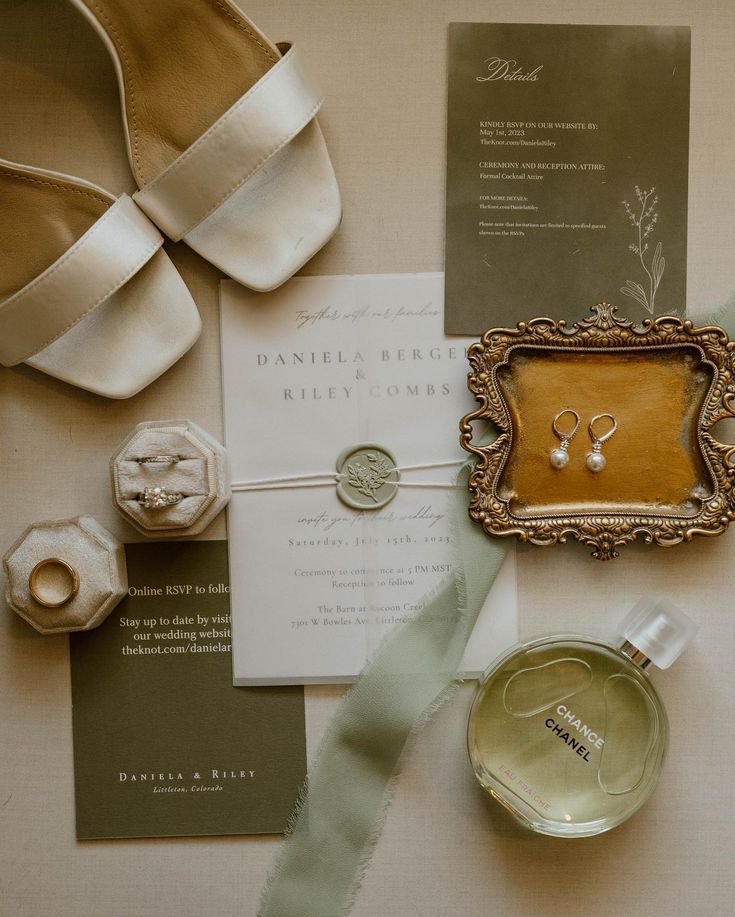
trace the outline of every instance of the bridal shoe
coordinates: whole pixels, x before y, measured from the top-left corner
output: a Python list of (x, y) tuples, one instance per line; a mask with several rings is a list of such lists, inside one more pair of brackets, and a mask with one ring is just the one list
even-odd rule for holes
[(304, 75), (296, 48), (274, 45), (228, 0), (70, 0), (101, 35), (112, 57), (118, 77), (130, 163), (140, 190), (133, 196), (137, 204), (172, 240), (182, 240), (228, 275), (254, 290), (270, 290), (284, 282), (318, 251), (336, 231), (341, 217), (339, 190), (316, 116), (323, 98)]
[(161, 247), (164, 238), (128, 195), (116, 199), (105, 190), (81, 179), (0, 159), (0, 363), (8, 367), (23, 362), (63, 381), (110, 398), (129, 398), (158, 377), (187, 351), (199, 336), (201, 325), (197, 308), (178, 272)]

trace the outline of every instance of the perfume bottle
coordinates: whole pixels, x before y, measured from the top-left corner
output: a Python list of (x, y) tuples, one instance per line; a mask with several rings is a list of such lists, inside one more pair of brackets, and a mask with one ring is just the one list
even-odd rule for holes
[(609, 830), (631, 816), (649, 797), (659, 778), (668, 742), (668, 724), (664, 707), (646, 672), (650, 663), (668, 669), (698, 630), (694, 622), (662, 596), (647, 596), (640, 600), (621, 624), (619, 646), (592, 637), (572, 635), (546, 636), (514, 648), (492, 665), (483, 676), (470, 711), (468, 727), (468, 752), (476, 777), (485, 790), (528, 828), (543, 834), (568, 837), (590, 836)]

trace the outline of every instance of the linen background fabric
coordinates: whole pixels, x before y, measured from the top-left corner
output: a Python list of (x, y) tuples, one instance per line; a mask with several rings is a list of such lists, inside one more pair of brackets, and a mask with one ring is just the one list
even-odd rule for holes
[[(523, 833), (477, 788), (463, 748), (472, 684), (463, 686), (422, 733), (402, 773), (386, 823), (352, 912), (355, 917), (538, 915), (544, 917), (648, 915), (653, 901), (660, 912), (685, 917), (723, 917), (735, 894), (731, 820), (735, 788), (730, 772), (735, 746), (730, 724), (735, 678), (732, 609), (735, 532), (668, 550), (627, 547), (609, 566), (591, 560), (582, 546), (519, 550), (519, 596), (523, 633), (569, 629), (594, 630), (617, 616), (608, 609), (622, 587), (633, 592), (654, 587), (670, 593), (701, 625), (700, 634), (672, 670), (653, 674), (672, 719), (671, 752), (660, 785), (641, 813), (609, 834), (568, 843)], [(731, 168), (735, 143), (735, 6), (723, 0), (622, 0), (614, 5), (588, 0), (495, 0), (411, 0), (365, 4), (350, 0), (252, 0), (245, 10), (270, 36), (295, 37), (327, 96), (320, 119), (344, 195), (345, 217), (337, 237), (304, 268), (307, 274), (441, 270), (443, 254), (446, 26), (450, 20), (691, 24), (692, 28), (691, 142), (688, 288), (692, 318), (727, 301), (735, 287), (731, 249), (735, 191)], [(4, 910), (20, 917), (48, 911), (59, 917), (184, 917), (253, 915), (279, 844), (276, 838), (220, 838), (78, 843), (74, 840), (69, 676), (66, 638), (38, 636), (13, 613), (0, 614), (0, 883)], [(90, 514), (125, 541), (142, 540), (117, 514), (110, 502), (107, 460), (134, 425), (144, 419), (187, 416), (221, 438), (217, 305), (218, 272), (185, 247), (165, 244), (203, 312), (204, 332), (198, 344), (171, 371), (131, 401), (111, 404), (22, 367), (0, 371), (0, 548), (7, 548), (30, 520)], [(0, 23), (0, 155), (83, 176), (117, 192), (135, 190), (126, 160), (114, 73), (103, 44), (68, 5), (57, 0), (5, 0)], [(307, 688), (308, 747), (312, 756), (342, 692), (338, 687)], [(225, 537), (222, 518), (206, 537)]]

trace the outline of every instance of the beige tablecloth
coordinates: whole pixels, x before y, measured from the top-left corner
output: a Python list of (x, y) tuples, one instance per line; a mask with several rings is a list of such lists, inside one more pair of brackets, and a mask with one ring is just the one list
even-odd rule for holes
[[(730, 605), (735, 534), (668, 551), (627, 549), (615, 564), (599, 565), (582, 548), (528, 549), (519, 553), (519, 595), (523, 629), (526, 633), (598, 625), (621, 594), (653, 587), (672, 593), (703, 625), (696, 643), (675, 668), (656, 677), (671, 715), (671, 758), (655, 796), (637, 816), (608, 835), (574, 842), (534, 837), (516, 829), (475, 787), (464, 753), (464, 724), (471, 688), (466, 685), (424, 732), (406, 769), (354, 910), (355, 917), (582, 915), (724, 915), (733, 912), (732, 812), (735, 798), (731, 720), (735, 631)], [(475, 0), (286, 0), (278, 4), (254, 0), (246, 10), (274, 39), (296, 38), (328, 94), (321, 120), (343, 189), (345, 216), (339, 235), (304, 271), (309, 274), (438, 270), (442, 268), (446, 26), (450, 20), (483, 20), (691, 24), (692, 38), (689, 302), (693, 315), (728, 299), (735, 286), (731, 230), (734, 212), (735, 5), (729, 0), (620, 0), (616, 4), (587, 0), (495, 0), (494, 4)], [(76, 843), (74, 838), (70, 695), (66, 639), (41, 638), (3, 608), (0, 624), (0, 914), (66, 917), (251, 915), (279, 841), (269, 838), (217, 838)], [(0, 371), (0, 547), (3, 551), (30, 520), (90, 513), (127, 541), (136, 537), (110, 507), (106, 466), (111, 451), (139, 420), (186, 416), (221, 436), (217, 306), (218, 273), (183, 245), (168, 247), (198, 302), (206, 325), (200, 344), (163, 378), (128, 403), (107, 403), (24, 368)], [(114, 71), (101, 42), (69, 5), (61, 0), (3, 0), (0, 10), (0, 156), (84, 176), (117, 192), (133, 190), (124, 150)], [(307, 689), (308, 740), (311, 753), (341, 690)], [(223, 522), (210, 535), (223, 537)]]

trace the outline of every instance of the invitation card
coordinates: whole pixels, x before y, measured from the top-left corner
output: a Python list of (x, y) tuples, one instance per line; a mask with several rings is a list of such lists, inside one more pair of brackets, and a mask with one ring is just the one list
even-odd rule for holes
[(453, 23), (449, 27), (449, 56), (445, 270), (446, 274), (445, 327), (448, 333), (479, 335), (492, 326), (511, 326), (538, 314), (574, 320), (587, 317), (591, 304), (610, 301), (629, 319), (640, 320), (655, 314), (685, 311), (686, 281), (690, 36), (688, 27)]
[(303, 691), (296, 688), (236, 688), (232, 686), (227, 546), (224, 541), (129, 544), (126, 549), (130, 593), (99, 628), (70, 635), (77, 835), (78, 839), (266, 833), (283, 833), (306, 773)]
[[(418, 612), (422, 598), (452, 573), (452, 530), (455, 502), (453, 479), (467, 456), (459, 445), (459, 420), (475, 403), (467, 388), (466, 340), (445, 337), (442, 326), (443, 279), (441, 274), (344, 276), (297, 278), (270, 294), (257, 294), (227, 280), (221, 287), (223, 390), (227, 449), (231, 460), (234, 492), (228, 509), (233, 629), (233, 671), (235, 684), (348, 682), (354, 679), (389, 631)], [(471, 675), (481, 672), (498, 652), (515, 640), (515, 579), (512, 551), (474, 632), (462, 669)], [(399, 468), (400, 481), (389, 471), (391, 458)]]

